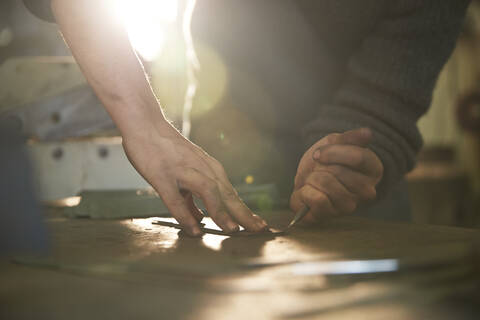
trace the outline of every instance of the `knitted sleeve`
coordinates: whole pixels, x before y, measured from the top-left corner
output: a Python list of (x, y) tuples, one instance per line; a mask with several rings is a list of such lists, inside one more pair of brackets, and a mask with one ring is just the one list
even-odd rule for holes
[(349, 58), (345, 76), (341, 84), (329, 102), (319, 107), (318, 116), (303, 129), (304, 138), (308, 146), (330, 133), (339, 132), (361, 127), (370, 127), (374, 133), (374, 140), (370, 147), (379, 156), (385, 167), (384, 176), (377, 189), (379, 196), (384, 196), (395, 183), (414, 166), (416, 154), (422, 146), (422, 140), (416, 122), (426, 111), (430, 105), (432, 93), (438, 74), (453, 50), (469, 0), (447, 0), (443, 1), (429, 0), (421, 1), (407, 0), (392, 2), (393, 8), (389, 8)]

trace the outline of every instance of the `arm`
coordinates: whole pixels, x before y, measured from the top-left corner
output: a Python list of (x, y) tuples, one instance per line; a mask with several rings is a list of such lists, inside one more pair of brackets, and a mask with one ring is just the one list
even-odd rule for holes
[(119, 21), (111, 13), (112, 9), (108, 7), (109, 1), (94, 1), (52, 0), (52, 7), (57, 23), (68, 45), (87, 80), (92, 87), (118, 127), (122, 135), (145, 135), (155, 127), (167, 133), (171, 128), (164, 116), (153, 93), (144, 71), (130, 43), (127, 35)]
[(265, 222), (251, 212), (239, 198), (229, 181), (222, 166), (197, 146), (186, 139), (166, 120), (148, 81), (142, 66), (131, 45), (121, 23), (112, 16), (108, 1), (86, 0), (52, 0), (53, 13), (66, 41), (85, 76), (121, 132), (124, 148), (129, 159), (136, 169), (157, 191), (174, 217), (184, 226), (191, 235), (201, 235), (198, 222), (203, 216), (193, 202), (192, 194), (201, 198), (214, 221), (226, 232), (236, 232), (239, 224), (252, 231), (259, 231), (266, 227)]
[[(294, 210), (305, 204), (315, 207), (310, 216), (328, 214), (352, 213), (357, 205), (375, 198), (377, 191), (380, 196), (384, 195), (414, 166), (416, 154), (422, 146), (422, 140), (416, 124), (417, 120), (427, 111), (438, 74), (453, 50), (469, 0), (448, 0), (439, 2), (434, 0), (416, 1), (412, 0), (387, 4), (381, 18), (348, 60), (345, 78), (329, 103), (321, 106), (317, 116), (304, 130), (305, 137), (310, 148), (301, 160), (297, 173), (291, 205)], [(370, 132), (359, 130), (340, 135), (331, 133), (355, 129), (362, 127), (370, 128)]]

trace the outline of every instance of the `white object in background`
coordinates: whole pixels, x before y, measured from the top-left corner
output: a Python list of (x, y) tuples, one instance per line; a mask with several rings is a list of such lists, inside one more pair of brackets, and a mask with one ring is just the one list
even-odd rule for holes
[(77, 195), (81, 190), (117, 190), (146, 188), (150, 185), (137, 173), (126, 157), (119, 137), (113, 137), (61, 142), (33, 142), (28, 145), (28, 149), (34, 169), (34, 176), (37, 191), (42, 201), (50, 201)]

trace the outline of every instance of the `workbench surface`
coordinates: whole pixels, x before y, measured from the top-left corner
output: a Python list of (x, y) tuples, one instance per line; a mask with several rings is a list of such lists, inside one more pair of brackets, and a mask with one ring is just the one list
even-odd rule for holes
[[(477, 296), (476, 242), (480, 239), (480, 233), (474, 229), (388, 223), (354, 217), (332, 219), (314, 227), (295, 227), (282, 237), (228, 237), (208, 234), (200, 239), (184, 237), (176, 229), (151, 224), (159, 218), (115, 220), (68, 219), (57, 213), (48, 214), (48, 224), (52, 238), (52, 254), (42, 258), (20, 257), (0, 261), (0, 319), (370, 319), (425, 319), (478, 318), (478, 309), (474, 306)], [(398, 263), (399, 271), (365, 275), (350, 274), (326, 275), (318, 272), (318, 266), (331, 261), (351, 260), (384, 259)], [(263, 215), (272, 226), (285, 227), (292, 215), (286, 211), (275, 211)], [(305, 261), (315, 261), (313, 268)], [(207, 226), (212, 222), (205, 218)]]

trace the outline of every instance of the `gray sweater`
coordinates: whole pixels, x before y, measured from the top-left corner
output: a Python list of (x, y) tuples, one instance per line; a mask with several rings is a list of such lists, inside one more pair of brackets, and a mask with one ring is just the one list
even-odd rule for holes
[[(227, 65), (254, 73), (265, 90), (272, 92), (278, 117), (274, 123), (268, 121), (253, 100), (250, 116), (279, 136), (290, 134), (304, 138), (303, 150), (327, 134), (362, 127), (370, 127), (374, 132), (374, 140), (370, 147), (381, 159), (385, 168), (384, 178), (378, 188), (379, 194), (384, 194), (414, 166), (416, 154), (422, 146), (422, 139), (415, 122), (427, 111), (438, 74), (453, 50), (469, 0), (406, 0), (396, 1), (374, 0), (300, 0), (230, 1), (199, 0), (197, 4), (192, 27), (194, 35), (214, 46)], [(24, 0), (26, 5), (44, 19), (53, 19), (47, 1)], [(233, 90), (232, 95), (248, 96)], [(236, 86), (234, 76), (231, 85)]]

